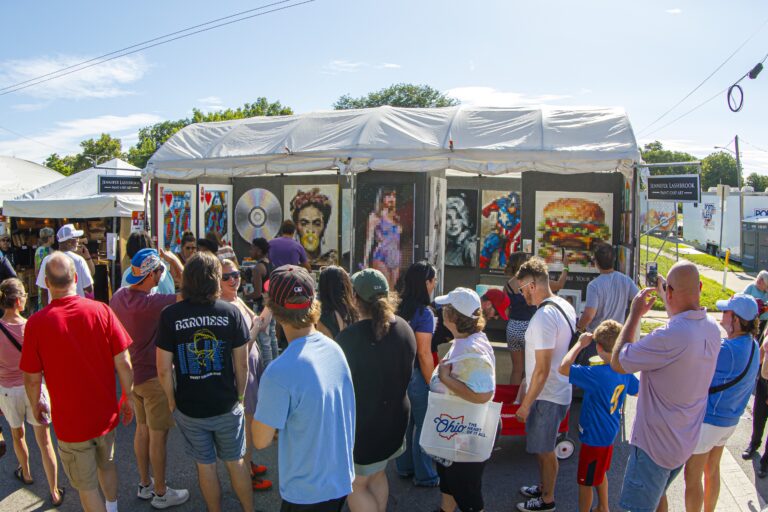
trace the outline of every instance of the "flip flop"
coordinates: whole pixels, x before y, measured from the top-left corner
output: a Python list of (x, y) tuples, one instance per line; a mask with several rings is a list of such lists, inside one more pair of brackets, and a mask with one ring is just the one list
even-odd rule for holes
[(28, 480), (24, 479), (23, 475), (23, 471), (21, 466), (19, 466), (13, 473), (16, 479), (23, 483), (25, 485), (32, 485), (34, 482), (34, 480)]
[(63, 503), (65, 495), (65, 489), (63, 488), (58, 488), (59, 498), (58, 502), (53, 500), (53, 496), (51, 496), (51, 505), (54, 507), (60, 507)]

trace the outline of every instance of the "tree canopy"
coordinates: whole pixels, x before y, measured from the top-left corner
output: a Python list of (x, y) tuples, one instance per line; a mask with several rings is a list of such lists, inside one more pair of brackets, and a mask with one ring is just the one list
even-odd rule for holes
[(354, 99), (348, 94), (342, 96), (333, 104), (333, 108), (337, 110), (372, 108), (387, 105), (397, 107), (419, 108), (444, 107), (458, 105), (458, 100), (454, 99), (427, 85), (419, 85), (399, 83)]
[(728, 153), (721, 151), (709, 155), (702, 160), (702, 166), (701, 183), (702, 189), (706, 191), (709, 187), (714, 187), (721, 183), (734, 187), (738, 187), (742, 186), (738, 182), (738, 170), (735, 158)]
[[(641, 152), (642, 159), (647, 163), (663, 163), (678, 162), (699, 161), (696, 157), (688, 153), (675, 151), (664, 149), (662, 143), (658, 141), (654, 141), (645, 145)], [(651, 175), (697, 174), (698, 170), (698, 166), (692, 165), (691, 166), (673, 167), (660, 167), (651, 169)]]
[(62, 157), (55, 153), (51, 154), (45, 161), (46, 166), (66, 176), (70, 175), (95, 166), (97, 164), (115, 158), (125, 158), (122, 148), (122, 144), (120, 139), (114, 138), (108, 134), (102, 133), (98, 139), (91, 138), (83, 141), (79, 144), (83, 151), (74, 155), (69, 155)]
[(760, 174), (753, 172), (745, 179), (745, 184), (752, 187), (757, 192), (764, 192), (768, 187), (768, 176)]

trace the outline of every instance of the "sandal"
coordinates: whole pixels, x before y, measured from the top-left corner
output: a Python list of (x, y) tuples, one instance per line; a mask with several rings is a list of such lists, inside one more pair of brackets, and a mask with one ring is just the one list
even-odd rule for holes
[(23, 470), (21, 466), (18, 466), (14, 473), (15, 478), (21, 482), (25, 485), (31, 485), (35, 482), (32, 479), (28, 480), (24, 479), (23, 474)]
[(51, 505), (54, 507), (60, 507), (63, 503), (65, 495), (65, 489), (63, 488), (58, 488), (57, 490), (59, 494), (59, 500), (57, 501), (54, 500), (52, 494), (51, 497)]

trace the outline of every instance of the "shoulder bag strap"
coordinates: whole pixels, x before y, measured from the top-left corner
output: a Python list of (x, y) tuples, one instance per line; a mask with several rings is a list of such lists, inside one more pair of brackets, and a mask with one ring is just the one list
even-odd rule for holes
[(568, 326), (571, 333), (572, 338), (575, 334), (575, 330), (571, 325), (570, 321), (568, 317), (564, 311), (558, 304), (553, 301), (545, 300), (539, 305), (537, 309), (539, 309), (547, 305), (550, 305), (556, 308), (561, 314), (565, 320)]
[(20, 352), (22, 351), (22, 347), (21, 345), (11, 333), (3, 324), (4, 323), (0, 322), (0, 330), (4, 333), (7, 338), (15, 347)]
[(709, 394), (715, 394), (721, 392), (730, 388), (734, 386), (740, 382), (747, 374), (751, 366), (755, 351), (755, 347), (756, 343), (753, 339), (752, 347), (749, 359), (746, 366), (742, 372), (734, 379), (728, 382), (715, 386), (709, 388)]

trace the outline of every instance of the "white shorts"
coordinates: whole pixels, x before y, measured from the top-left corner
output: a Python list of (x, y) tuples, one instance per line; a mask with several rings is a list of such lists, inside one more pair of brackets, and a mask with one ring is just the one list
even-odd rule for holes
[(697, 446), (694, 450), (693, 454), (702, 454), (707, 453), (715, 447), (723, 447), (736, 429), (738, 425), (726, 427), (715, 426), (710, 424), (703, 423), (702, 426)]
[[(0, 407), (9, 425), (13, 429), (21, 428), (25, 419), (30, 424), (34, 426), (41, 426), (34, 417), (34, 413), (26, 395), (24, 386), (18, 386), (9, 388), (0, 386)], [(49, 404), (47, 389), (43, 385), (42, 392), (45, 401)]]

